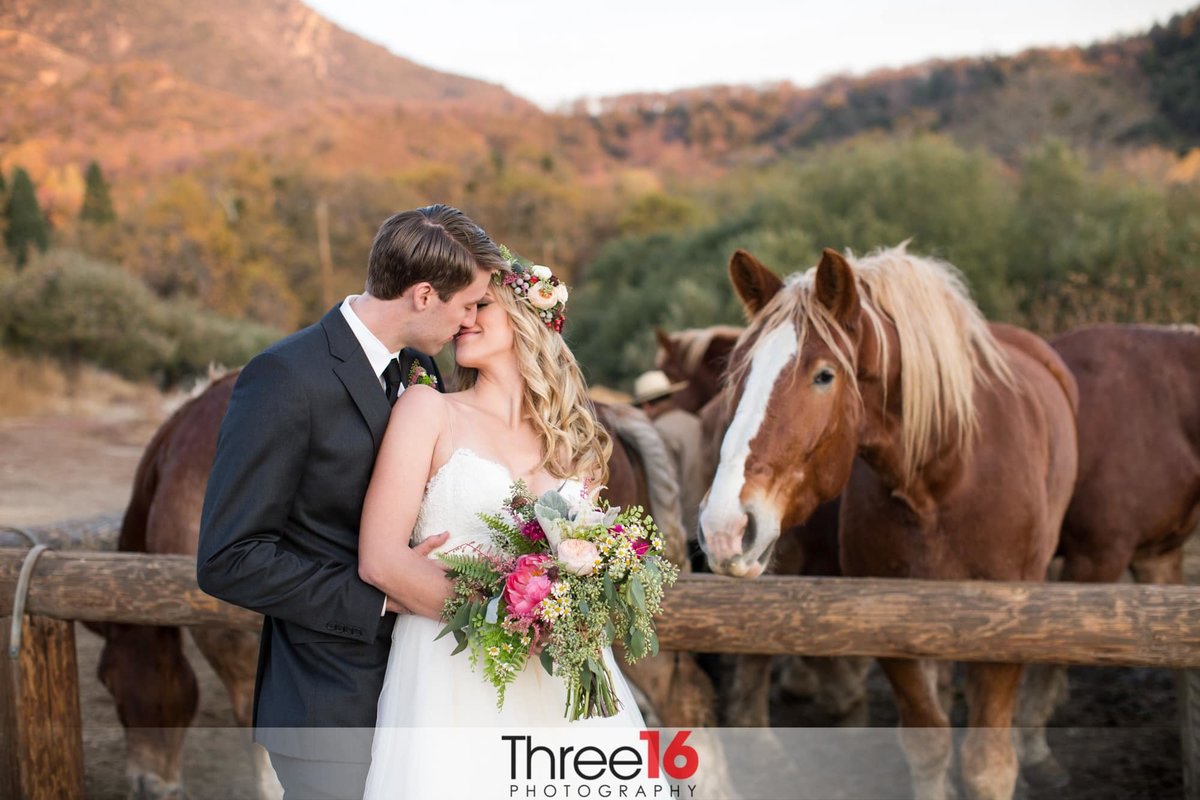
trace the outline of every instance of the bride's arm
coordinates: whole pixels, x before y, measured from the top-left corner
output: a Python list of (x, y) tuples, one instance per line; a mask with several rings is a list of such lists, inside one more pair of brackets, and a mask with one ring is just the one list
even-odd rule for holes
[(444, 540), (444, 534), (426, 541), (418, 553), (408, 545), (430, 472), (436, 446), (447, 419), (446, 399), (434, 389), (419, 384), (405, 390), (394, 406), (365, 499), (360, 528), (359, 555), (359, 574), (364, 581), (382, 590), (388, 597), (414, 613), (440, 620), (444, 602), (453, 592), (441, 564), (423, 555)]

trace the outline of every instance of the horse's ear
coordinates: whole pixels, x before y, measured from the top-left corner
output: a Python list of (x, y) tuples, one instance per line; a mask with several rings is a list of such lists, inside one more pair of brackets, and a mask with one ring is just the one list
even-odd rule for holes
[(838, 323), (847, 324), (853, 322), (859, 307), (859, 299), (853, 270), (843, 256), (829, 248), (825, 248), (816, 272), (815, 291), (818, 301), (828, 308)]
[(665, 352), (670, 353), (673, 349), (673, 343), (669, 334), (659, 327), (654, 327), (654, 333), (659, 346)]
[(748, 317), (752, 318), (773, 298), (784, 285), (781, 279), (745, 250), (738, 249), (730, 259), (729, 271), (732, 284), (744, 307)]

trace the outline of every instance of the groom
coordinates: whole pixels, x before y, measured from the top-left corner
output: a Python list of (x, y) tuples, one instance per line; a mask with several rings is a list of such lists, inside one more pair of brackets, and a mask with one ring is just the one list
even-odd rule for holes
[[(420, 560), (424, 574), (372, 574), (373, 586), (360, 579), (358, 568), (358, 525), (372, 468), (402, 379), (421, 372), (437, 378), (437, 367), (424, 353), (437, 353), (462, 326), (470, 326), (494, 270), (507, 268), (498, 249), (481, 228), (456, 208), (436, 205), (392, 215), (379, 229), (371, 250), (364, 294), (349, 297), (311, 326), (269, 347), (242, 369), (223, 424), (203, 506), (197, 565), (198, 585), (209, 594), (264, 614), (254, 705), (255, 737), (268, 751), (287, 798), (361, 798), (394, 620), (403, 599), (413, 605), (444, 589), (444, 573), (431, 561)], [(443, 543), (441, 535), (422, 543), (423, 554)]]

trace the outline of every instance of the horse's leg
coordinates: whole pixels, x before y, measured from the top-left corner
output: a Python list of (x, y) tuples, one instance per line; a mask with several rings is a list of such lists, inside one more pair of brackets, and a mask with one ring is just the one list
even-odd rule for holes
[(769, 700), (770, 695), (772, 655), (740, 654), (732, 660), (728, 690), (723, 692), (722, 708), (723, 724), (730, 727), (770, 727)]
[[(1044, 788), (1060, 788), (1070, 783), (1069, 773), (1053, 755), (1046, 739), (1045, 726), (1056, 710), (1069, 696), (1068, 670), (1064, 665), (1032, 664), (1025, 669), (1023, 682), (1019, 690), (1015, 713), (1015, 720), (1022, 777), (1032, 786)], [(1114, 530), (1109, 533), (1094, 534), (1086, 538), (1073, 536), (1072, 541), (1090, 542), (1097, 541), (1107, 543), (1104, 547), (1078, 545), (1068, 549), (1063, 559), (1060, 580), (1066, 582), (1113, 583), (1119, 581), (1131, 556), (1130, 537), (1121, 535), (1122, 531)]]
[(862, 657), (841, 657), (815, 658), (808, 659), (809, 666), (817, 678), (817, 690), (815, 700), (818, 708), (832, 716), (839, 727), (866, 727), (869, 723), (869, 712), (865, 678), (872, 660)]
[(1013, 710), (1022, 671), (1021, 664), (973, 663), (967, 665), (967, 699), (969, 718), (969, 729), (962, 747), (960, 763), (964, 783), (972, 800), (1011, 800), (1016, 784), (1018, 766), (1011, 733)]
[(182, 783), (182, 756), (184, 740), (198, 705), (198, 691), (195, 676), (182, 651), (179, 628), (109, 624), (106, 631), (106, 640), (97, 669), (99, 678), (113, 696), (120, 721), (125, 728), (127, 749), (126, 775), (130, 781), (130, 800), (159, 800), (187, 798)]
[[(660, 727), (692, 729), (716, 727), (716, 694), (711, 679), (697, 664), (693, 653), (663, 650), (656, 656), (646, 657), (631, 665), (626, 663), (621, 652), (616, 653), (623, 674), (648, 700), (658, 718)], [(719, 738), (704, 731), (697, 731), (698, 736), (692, 740), (704, 769), (705, 796), (736, 798), (740, 796), (734, 786)], [(620, 651), (620, 645), (615, 645), (613, 650)]]
[(952, 740), (948, 719), (939, 703), (936, 690), (935, 671), (925, 668), (922, 662), (909, 659), (880, 659), (879, 663), (892, 686), (900, 717), (899, 739), (911, 773), (914, 800), (943, 800), (954, 795), (947, 783), (947, 773), (952, 753)]
[[(235, 719), (238, 725), (248, 728), (252, 723), (253, 698), (256, 674), (259, 639), (257, 634), (239, 630), (205, 627), (192, 627), (190, 631), (193, 639), (226, 688), (230, 699)], [(283, 790), (270, 764), (268, 752), (259, 745), (252, 745), (252, 760), (258, 800), (281, 800)]]
[(1026, 667), (1016, 703), (1015, 723), (1018, 727), (1017, 740), (1022, 776), (1030, 785), (1041, 788), (1063, 788), (1070, 782), (1069, 773), (1057, 760), (1050, 749), (1046, 737), (1046, 725), (1058, 707), (1066, 701), (1069, 695), (1069, 686), (1066, 666), (1050, 664), (1031, 664)]
[(643, 693), (665, 727), (708, 727), (716, 725), (715, 702), (716, 694), (710, 678), (697, 664), (693, 653), (664, 650), (656, 656), (646, 657), (631, 665), (625, 662), (623, 656), (619, 658), (622, 674)]
[(1135, 556), (1131, 564), (1131, 569), (1136, 580), (1141, 583), (1179, 585), (1183, 584), (1183, 548), (1180, 547), (1165, 553), (1145, 556)]
[(782, 664), (779, 677), (779, 684), (782, 691), (795, 697), (804, 698), (815, 698), (820, 690), (820, 680), (812, 663), (819, 657), (785, 656), (781, 658)]

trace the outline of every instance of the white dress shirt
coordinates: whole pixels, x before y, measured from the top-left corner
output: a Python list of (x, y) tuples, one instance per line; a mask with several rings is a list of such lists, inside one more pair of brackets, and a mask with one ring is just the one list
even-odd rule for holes
[[(387, 347), (374, 335), (353, 310), (351, 303), (359, 295), (351, 295), (346, 297), (341, 305), (340, 310), (364, 352), (382, 388), (386, 388), (382, 375), (390, 360), (397, 359), (400, 352), (389, 352)], [(404, 391), (404, 387), (401, 383), (397, 396)]]

